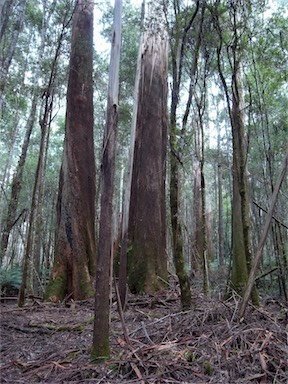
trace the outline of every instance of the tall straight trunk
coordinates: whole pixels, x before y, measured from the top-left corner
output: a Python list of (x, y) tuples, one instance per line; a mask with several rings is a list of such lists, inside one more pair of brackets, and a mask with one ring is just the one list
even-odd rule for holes
[(157, 11), (157, 6), (151, 5), (149, 18), (151, 22), (143, 38), (141, 68), (139, 88), (138, 110), (136, 124), (136, 139), (135, 143), (128, 230), (130, 249), (128, 257), (128, 282), (130, 289), (133, 293), (146, 292), (152, 292), (163, 287), (163, 280), (167, 280), (166, 235), (165, 191), (167, 131), (167, 81), (168, 59), (167, 53), (168, 43), (166, 31), (158, 27), (153, 19)]
[(194, 169), (193, 176), (194, 180), (193, 191), (193, 254), (191, 262), (191, 267), (194, 272), (198, 272), (203, 264), (204, 244), (203, 229), (202, 231), (203, 225), (202, 205), (201, 186), (201, 168), (199, 158), (199, 133), (197, 130), (197, 137), (195, 142), (196, 146), (196, 153), (198, 153), (198, 157), (197, 155), (194, 162)]
[[(249, 195), (247, 181), (247, 146), (245, 140), (244, 98), (242, 86), (241, 71), (239, 59), (234, 51), (234, 71), (232, 81), (232, 109), (231, 113), (232, 125), (233, 151), (233, 187), (234, 189), (233, 196), (240, 204), (235, 204), (235, 209), (233, 201), (233, 223), (238, 224), (242, 227), (234, 231), (232, 242), (233, 242), (233, 261), (239, 266), (245, 262), (247, 271), (239, 269), (237, 273), (232, 265), (232, 283), (236, 290), (242, 293), (248, 277), (247, 272), (249, 273), (252, 265), (252, 257), (250, 227), (251, 227), (250, 220)], [(255, 286), (252, 292), (252, 299), (254, 304), (258, 304), (259, 300)], [(240, 264), (240, 258), (244, 259)]]
[(92, 76), (93, 64), (93, 0), (81, 0), (76, 3), (75, 11), (73, 17), (71, 51), (70, 57), (65, 130), (64, 151), (60, 174), (57, 207), (57, 219), (55, 255), (52, 275), (44, 296), (54, 301), (62, 300), (66, 295), (71, 295), (75, 301), (93, 296), (93, 290), (91, 276), (95, 274), (96, 251), (95, 236), (95, 165), (93, 127), (94, 123), (93, 106), (93, 80)]
[(180, 216), (180, 171), (179, 167), (180, 161), (178, 153), (177, 126), (177, 110), (179, 105), (180, 87), (182, 76), (184, 53), (186, 46), (187, 33), (191, 28), (198, 12), (200, 2), (196, 1), (196, 6), (192, 15), (188, 20), (184, 30), (177, 22), (177, 14), (178, 10), (175, 2), (176, 27), (175, 36), (175, 43), (171, 45), (172, 63), (172, 89), (170, 113), (170, 194), (170, 204), (172, 235), (172, 246), (173, 258), (177, 276), (179, 280), (181, 295), (181, 304), (183, 308), (190, 308), (192, 304), (191, 301), (191, 293), (189, 279), (185, 269), (183, 250), (183, 244), (181, 223)]
[(41, 172), (41, 178), (40, 182), (38, 186), (37, 196), (37, 200), (35, 218), (34, 237), (34, 241), (32, 253), (32, 271), (31, 275), (32, 289), (33, 293), (37, 295), (40, 293), (40, 284), (41, 282), (40, 277), (41, 273), (40, 268), (42, 249), (43, 235), (43, 201), (45, 186), (45, 181), (46, 175), (49, 146), (50, 139), (51, 127), (52, 116), (51, 116), (54, 99), (54, 95), (51, 95), (51, 98), (49, 114), (47, 121), (47, 134), (45, 142), (45, 146), (43, 158), (43, 164)]
[[(199, 121), (201, 133), (201, 158), (200, 162), (201, 184), (201, 207), (202, 225), (203, 247), (203, 291), (206, 296), (209, 294), (209, 264), (207, 234), (206, 211), (205, 181), (204, 170), (204, 137), (203, 116), (199, 109)], [(205, 93), (205, 87), (204, 90)]]
[(185, 267), (183, 252), (182, 230), (181, 225), (179, 208), (179, 168), (178, 159), (176, 155), (176, 113), (174, 116), (170, 115), (170, 173), (171, 171), (170, 180), (170, 208), (171, 214), (172, 236), (172, 245), (173, 259), (177, 276), (179, 280), (181, 295), (181, 304), (184, 309), (187, 309), (191, 307), (191, 293), (189, 279)]
[[(218, 200), (218, 256), (219, 264), (220, 268), (222, 268), (224, 264), (224, 247), (223, 249), (224, 236), (223, 229), (224, 231), (223, 214), (223, 202), (222, 179), (222, 167), (221, 148), (221, 144), (220, 125), (218, 121), (217, 124), (217, 132), (218, 130), (217, 139), (217, 158), (218, 162), (217, 171), (217, 178)], [(218, 108), (217, 110), (217, 116), (218, 114)]]
[[(232, 26), (232, 31), (233, 43), (228, 50), (230, 64), (232, 73), (231, 86), (230, 92), (222, 70), (221, 59), (222, 46), (224, 41), (217, 8), (213, 17), (216, 29), (219, 35), (219, 46), (217, 50), (217, 62), (219, 74), (224, 89), (232, 130), (233, 154), (233, 166), (232, 170), (233, 186), (232, 221), (232, 270), (231, 281), (232, 287), (241, 295), (246, 284), (252, 261), (252, 257), (250, 233), (249, 200), (247, 177), (247, 149), (245, 131), (245, 116), (244, 99), (241, 72), (241, 64), (243, 52), (240, 48), (241, 44), (241, 39), (240, 34), (245, 31), (245, 24), (246, 20), (245, 9), (240, 1), (232, 1), (230, 11)], [(258, 296), (255, 286), (252, 295), (254, 304), (258, 303)], [(240, 16), (240, 11), (243, 12)], [(230, 100), (232, 98), (232, 105)]]
[(130, 147), (129, 151), (128, 172), (128, 179), (124, 197), (122, 225), (121, 250), (120, 257), (119, 280), (119, 293), (121, 304), (124, 311), (125, 308), (126, 297), (127, 289), (127, 252), (128, 234), (129, 214), (131, 194), (132, 177), (134, 158), (134, 153), (136, 133), (136, 124), (138, 108), (139, 89), (139, 85), (141, 68), (142, 46), (143, 38), (143, 32), (145, 12), (145, 0), (143, 0), (141, 10), (141, 21), (139, 45), (137, 61), (137, 66), (135, 80), (133, 113), (131, 127)]
[(114, 15), (110, 64), (107, 107), (107, 117), (102, 160), (102, 177), (101, 206), (99, 230), (99, 240), (97, 257), (96, 276), (95, 288), (96, 292), (95, 296), (93, 341), (92, 350), (92, 359), (104, 359), (108, 358), (110, 353), (109, 340), (109, 313), (110, 273), (111, 259), (113, 251), (112, 247), (113, 241), (113, 205), (116, 149), (116, 138), (118, 118), (119, 71), (120, 59), (121, 33), (122, 0), (115, 0)]
[(34, 223), (36, 212), (37, 205), (38, 201), (38, 191), (40, 186), (42, 171), (44, 151), (45, 147), (46, 135), (46, 126), (48, 118), (47, 114), (47, 120), (41, 122), (41, 136), (40, 143), (38, 160), (35, 177), (34, 185), (32, 195), (31, 205), (28, 226), (27, 242), (24, 256), (22, 280), (21, 285), (19, 291), (19, 295), (18, 304), (21, 308), (24, 304), (26, 287), (27, 283), (29, 263), (32, 252), (33, 241), (34, 229)]
[(239, 191), (239, 185), (237, 167), (235, 156), (233, 156), (233, 166), (232, 170), (233, 186), (233, 193), (232, 216), (232, 272), (231, 276), (232, 288), (236, 290), (238, 293), (242, 293), (244, 287), (247, 281), (248, 276), (244, 242), (243, 229), (242, 219), (241, 204), (241, 197)]
[(220, 161), (218, 161), (217, 172), (217, 177), (218, 199), (218, 254), (219, 266), (222, 267), (224, 266), (224, 246), (223, 248), (224, 240), (224, 231), (223, 210), (223, 200), (222, 179), (222, 165)]

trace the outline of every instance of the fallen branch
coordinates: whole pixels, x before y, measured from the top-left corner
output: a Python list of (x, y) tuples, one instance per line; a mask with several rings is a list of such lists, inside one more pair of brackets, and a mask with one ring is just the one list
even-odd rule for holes
[(36, 328), (42, 328), (46, 329), (50, 331), (62, 332), (63, 331), (72, 331), (83, 332), (83, 326), (79, 324), (74, 325), (70, 325), (66, 324), (62, 325), (44, 324), (31, 323), (30, 322), (29, 327)]
[(278, 267), (275, 267), (273, 268), (267, 272), (255, 278), (255, 282), (272, 273), (277, 270), (278, 270)]
[(266, 220), (265, 225), (263, 231), (253, 263), (249, 276), (247, 284), (244, 293), (242, 302), (241, 302), (239, 314), (241, 319), (243, 318), (255, 281), (255, 277), (263, 252), (263, 250), (266, 240), (273, 215), (274, 210), (277, 200), (278, 194), (279, 192), (287, 170), (288, 164), (288, 152), (284, 159), (280, 173), (274, 190), (271, 199), (270, 206), (268, 211)]
[[(278, 219), (274, 216), (272, 216), (272, 219), (278, 223), (280, 225), (287, 229), (288, 229), (288, 226), (283, 223)], [(262, 207), (255, 201), (253, 201), (253, 204), (259, 208), (261, 210), (266, 213), (268, 213), (268, 211)]]

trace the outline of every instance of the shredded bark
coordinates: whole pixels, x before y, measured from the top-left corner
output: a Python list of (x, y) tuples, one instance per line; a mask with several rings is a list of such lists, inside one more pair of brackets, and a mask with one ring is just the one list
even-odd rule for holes
[[(277, 300), (268, 301), (259, 308), (249, 307), (244, 321), (240, 322), (237, 316), (239, 303), (239, 298), (233, 297), (226, 301), (205, 298), (197, 288), (193, 289), (193, 309), (188, 311), (180, 311), (179, 291), (175, 286), (173, 291), (164, 291), (154, 295), (136, 296), (129, 296), (127, 310), (124, 315), (125, 324), (121, 323), (117, 310), (116, 299), (113, 301), (111, 323), (111, 358), (104, 364), (92, 364), (90, 357), (90, 348), (92, 344), (93, 318), (93, 300), (89, 300), (62, 304), (31, 302), (19, 309), (13, 301), (1, 303), (1, 366), (0, 383), (172, 383), (261, 383), (286, 383), (288, 375), (287, 368), (287, 328), (288, 306)], [(127, 332), (124, 337), (123, 324)]]

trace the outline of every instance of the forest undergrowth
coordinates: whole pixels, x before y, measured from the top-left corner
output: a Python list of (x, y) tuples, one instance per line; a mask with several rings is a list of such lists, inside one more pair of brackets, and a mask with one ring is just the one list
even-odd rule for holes
[(57, 304), (47, 303), (31, 298), (23, 308), (18, 308), (15, 300), (1, 298), (1, 374), (0, 379), (1, 383), (155, 383), (234, 383), (286, 383), (288, 375), (287, 360), (287, 325), (288, 309), (287, 304), (275, 299), (264, 300), (259, 308), (249, 306), (244, 320), (240, 321), (238, 317), (239, 297), (232, 295), (229, 300), (222, 300), (217, 297), (208, 298), (203, 296), (199, 287), (192, 286), (193, 310), (181, 312), (178, 286), (173, 282), (169, 290), (150, 295), (137, 296), (129, 295), (127, 309), (121, 322), (117, 307), (116, 295), (113, 294), (111, 317), (111, 358), (103, 364), (92, 363), (90, 357), (90, 348), (92, 343), (94, 299), (77, 302), (67, 301)]

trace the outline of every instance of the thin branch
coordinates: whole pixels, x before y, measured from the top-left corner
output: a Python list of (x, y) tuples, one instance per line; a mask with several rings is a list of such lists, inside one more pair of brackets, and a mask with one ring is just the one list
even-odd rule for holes
[[(273, 215), (272, 218), (273, 219), (280, 225), (287, 229), (288, 229), (288, 226), (283, 223)], [(266, 213), (268, 213), (268, 211), (262, 207), (255, 201), (251, 202), (261, 210)]]

